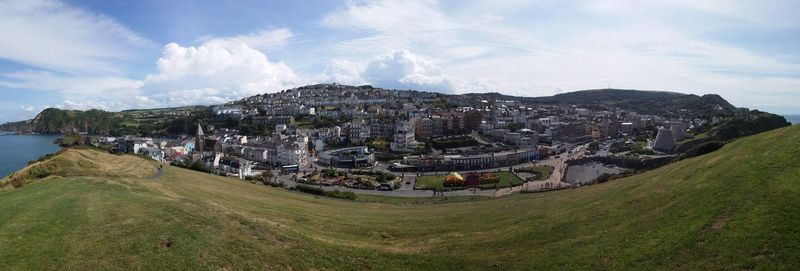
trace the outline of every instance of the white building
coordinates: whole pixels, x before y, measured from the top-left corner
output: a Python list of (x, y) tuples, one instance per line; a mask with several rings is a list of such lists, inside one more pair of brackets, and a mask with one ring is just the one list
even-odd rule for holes
[(657, 151), (668, 152), (672, 151), (675, 145), (675, 141), (670, 129), (662, 128), (658, 130), (658, 133), (654, 142), (652, 148)]
[(299, 138), (296, 140), (283, 142), (279, 144), (276, 149), (276, 163), (283, 165), (302, 165), (306, 163), (307, 147), (307, 137), (303, 137), (305, 140)]
[(145, 155), (157, 161), (162, 161), (164, 158), (164, 153), (161, 149), (157, 148), (149, 147), (142, 147), (137, 150), (137, 153)]
[(348, 138), (352, 144), (353, 143), (358, 144), (366, 142), (371, 136), (370, 130), (370, 126), (362, 119), (358, 120), (354, 120), (348, 124)]
[(393, 140), (390, 144), (390, 149), (393, 151), (402, 152), (413, 151), (418, 147), (419, 143), (415, 139), (415, 131), (414, 127), (410, 121), (398, 121), (395, 126)]

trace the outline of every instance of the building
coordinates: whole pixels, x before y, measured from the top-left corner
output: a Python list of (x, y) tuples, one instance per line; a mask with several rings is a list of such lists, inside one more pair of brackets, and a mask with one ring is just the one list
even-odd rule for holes
[(192, 160), (195, 161), (202, 159), (202, 154), (204, 150), (205, 137), (204, 133), (200, 124), (198, 123), (197, 129), (194, 146), (192, 157)]
[(282, 124), (291, 125), (295, 123), (295, 118), (292, 116), (263, 116), (259, 117), (254, 117), (254, 122), (267, 126), (272, 127), (278, 124)]
[(242, 179), (247, 176), (253, 176), (252, 169), (253, 163), (247, 160), (239, 158), (225, 156), (227, 157), (220, 157), (215, 164), (218, 169), (226, 173), (233, 174), (237, 175), (240, 179)]
[(422, 118), (416, 119), (415, 124), (415, 135), (416, 139), (423, 141), (429, 141), (433, 136), (433, 120), (429, 118), (425, 117), (426, 118)]
[(539, 158), (539, 152), (535, 149), (526, 149), (526, 150), (484, 154), (471, 156), (453, 155), (417, 155), (404, 157), (401, 164), (395, 164), (391, 167), (396, 170), (413, 171), (443, 171), (470, 170), (511, 166), (535, 160)]
[(359, 144), (364, 143), (371, 137), (370, 126), (362, 119), (352, 121), (348, 125), (348, 138), (352, 144)]
[(464, 123), (466, 127), (464, 127), (468, 130), (473, 131), (479, 130), (480, 126), (483, 120), (483, 116), (481, 112), (476, 110), (469, 110), (471, 111), (466, 111), (464, 114)]
[(307, 137), (302, 137), (298, 136), (293, 140), (288, 140), (277, 144), (275, 161), (276, 160), (277, 164), (284, 165), (302, 165), (306, 163), (307, 149)]
[(671, 152), (675, 145), (675, 141), (673, 137), (670, 129), (660, 128), (658, 131), (657, 135), (652, 147), (654, 150), (664, 152)]
[(682, 123), (676, 122), (670, 124), (670, 130), (674, 140), (677, 141), (684, 140), (685, 136), (686, 125)]
[(138, 149), (136, 153), (144, 155), (149, 157), (157, 161), (162, 161), (164, 158), (164, 151), (158, 148), (150, 147), (143, 147)]
[(398, 152), (405, 152), (414, 151), (419, 145), (415, 138), (415, 131), (413, 126), (410, 121), (398, 121), (395, 125), (393, 140), (390, 144), (390, 150)]
[(354, 147), (330, 150), (319, 153), (318, 158), (319, 163), (330, 166), (341, 168), (359, 168), (372, 166), (376, 162), (374, 153), (370, 152), (369, 148), (365, 146), (360, 146), (358, 147)]

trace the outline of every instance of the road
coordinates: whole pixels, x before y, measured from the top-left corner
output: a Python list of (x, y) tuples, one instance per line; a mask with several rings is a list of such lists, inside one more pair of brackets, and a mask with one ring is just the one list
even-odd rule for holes
[(495, 192), (495, 197), (499, 197), (522, 191), (539, 191), (563, 188), (569, 187), (571, 184), (561, 181), (566, 171), (567, 165), (565, 161), (582, 157), (585, 155), (586, 146), (579, 146), (571, 153), (562, 153), (559, 158), (551, 158), (521, 165), (515, 166), (515, 168), (520, 168), (530, 166), (548, 166), (553, 167), (553, 172), (547, 180), (539, 181), (527, 182), (520, 186), (509, 188), (500, 189)]

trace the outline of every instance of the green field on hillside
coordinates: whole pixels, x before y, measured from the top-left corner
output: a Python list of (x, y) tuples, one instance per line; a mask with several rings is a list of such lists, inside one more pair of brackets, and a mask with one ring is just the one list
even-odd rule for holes
[[(797, 270), (800, 257), (800, 125), (737, 140), (712, 153), (682, 161), (638, 175), (588, 187), (544, 193), (514, 195), (499, 199), (411, 204), (415, 199), (369, 202), (347, 201), (309, 195), (171, 167), (160, 178), (138, 177), (129, 165), (141, 158), (127, 155), (94, 168), (99, 171), (124, 171), (110, 178), (109, 172), (68, 177), (55, 176), (0, 192), (0, 270), (125, 270), (134, 269), (157, 270), (180, 269), (203, 270), (326, 270), (721, 270)], [(141, 172), (153, 172), (148, 165)]]

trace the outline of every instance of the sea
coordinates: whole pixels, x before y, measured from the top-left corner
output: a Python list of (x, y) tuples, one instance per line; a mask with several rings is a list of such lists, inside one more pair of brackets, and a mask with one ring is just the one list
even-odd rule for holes
[(36, 160), (46, 154), (57, 152), (61, 148), (57, 144), (53, 144), (54, 140), (61, 136), (55, 135), (19, 135), (0, 132), (0, 178), (4, 177), (26, 166), (28, 161)]
[(795, 125), (800, 124), (800, 115), (783, 115), (786, 119), (789, 122), (793, 125)]

